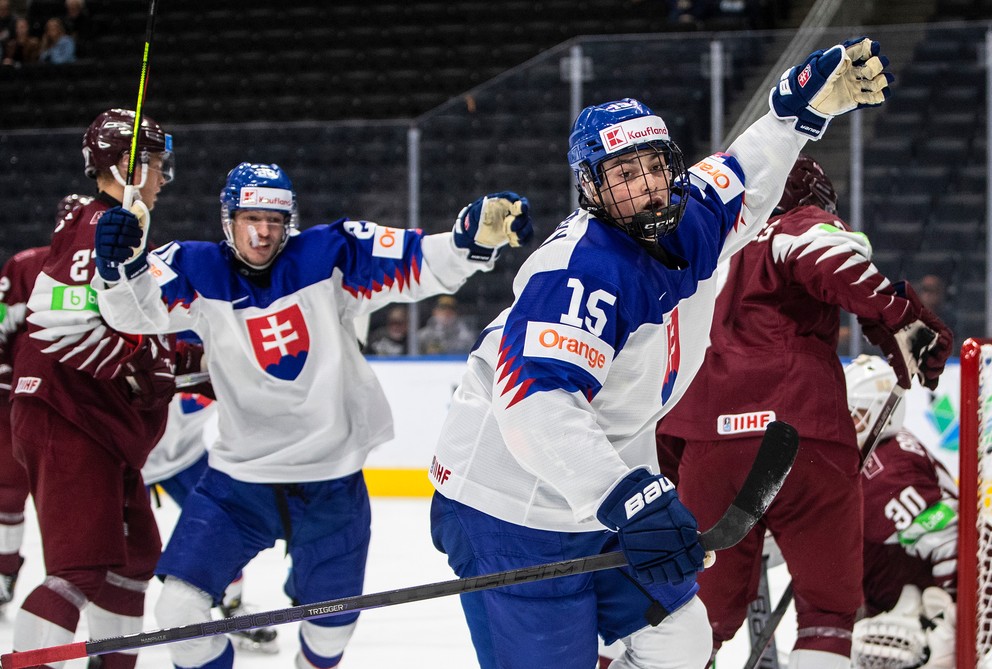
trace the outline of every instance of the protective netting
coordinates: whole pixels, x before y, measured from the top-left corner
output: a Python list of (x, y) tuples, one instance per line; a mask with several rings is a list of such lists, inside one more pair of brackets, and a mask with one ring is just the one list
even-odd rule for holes
[[(966, 436), (962, 435), (961, 448), (977, 448), (977, 472), (961, 471), (961, 484), (962, 500), (978, 499), (978, 511), (975, 525), (977, 532), (977, 545), (973, 554), (977, 562), (976, 606), (974, 616), (976, 655), (982, 666), (988, 666), (992, 653), (992, 344), (983, 343), (977, 361), (977, 376), (978, 388), (976, 405), (978, 410), (977, 423), (977, 444), (969, 444)], [(966, 477), (978, 488), (972, 497)], [(959, 625), (968, 624), (968, 615), (959, 616)]]

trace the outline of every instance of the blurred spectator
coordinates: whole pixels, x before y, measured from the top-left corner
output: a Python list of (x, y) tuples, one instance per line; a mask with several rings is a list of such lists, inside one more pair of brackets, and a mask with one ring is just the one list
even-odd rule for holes
[(954, 310), (950, 307), (947, 301), (948, 295), (948, 289), (945, 281), (941, 276), (934, 274), (926, 274), (914, 282), (920, 301), (940, 318), (953, 332), (956, 340), (958, 339), (956, 317)]
[(387, 313), (385, 325), (373, 331), (370, 337), (369, 352), (374, 355), (391, 356), (405, 355), (407, 353), (409, 326), (408, 307), (404, 305), (397, 305), (390, 308)]
[(44, 33), (41, 40), (41, 52), (39, 58), (41, 62), (57, 65), (75, 62), (75, 39), (67, 34), (61, 19), (53, 17), (46, 22)]
[(10, 0), (0, 0), (0, 51), (2, 51), (5, 42), (14, 35), (15, 29), (16, 17), (11, 7)]
[(467, 325), (459, 314), (457, 301), (452, 295), (442, 295), (435, 303), (432, 313), (425, 326), (417, 332), (421, 354), (447, 354), (466, 353), (470, 351), (476, 340), (478, 333)]
[(18, 67), (25, 64), (37, 62), (40, 50), (39, 40), (29, 34), (29, 24), (26, 19), (18, 18), (15, 23), (14, 36), (5, 43), (2, 65)]
[(65, 0), (65, 12), (62, 16), (62, 20), (66, 33), (75, 40), (76, 56), (83, 56), (90, 37), (90, 23), (89, 13), (85, 4), (85, 0)]

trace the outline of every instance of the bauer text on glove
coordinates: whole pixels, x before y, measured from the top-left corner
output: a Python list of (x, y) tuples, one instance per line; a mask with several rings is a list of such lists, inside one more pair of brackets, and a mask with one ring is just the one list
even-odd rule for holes
[(634, 469), (617, 482), (599, 507), (597, 518), (608, 528), (618, 532), (621, 548), (636, 576), (644, 583), (681, 583), (703, 569), (704, 551), (698, 542), (698, 526), (694, 517), (679, 500), (673, 484), (663, 476), (651, 474), (647, 469)]
[(866, 37), (859, 37), (828, 49), (814, 52), (801, 64), (786, 71), (770, 93), (769, 104), (773, 113), (779, 118), (793, 122), (795, 131), (818, 140), (832, 118), (864, 107), (881, 105), (889, 94), (888, 86), (893, 80), (893, 76), (884, 70), (889, 60), (880, 54), (880, 45)]

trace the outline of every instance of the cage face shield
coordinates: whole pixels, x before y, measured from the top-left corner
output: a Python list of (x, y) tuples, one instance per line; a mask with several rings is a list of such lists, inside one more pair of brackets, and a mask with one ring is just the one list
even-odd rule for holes
[(580, 204), (600, 218), (615, 225), (634, 238), (654, 244), (661, 237), (674, 231), (682, 217), (686, 202), (687, 181), (682, 153), (671, 139), (665, 122), (639, 101), (629, 98), (605, 104), (588, 107), (581, 112), (573, 125), (568, 156), (581, 197)]

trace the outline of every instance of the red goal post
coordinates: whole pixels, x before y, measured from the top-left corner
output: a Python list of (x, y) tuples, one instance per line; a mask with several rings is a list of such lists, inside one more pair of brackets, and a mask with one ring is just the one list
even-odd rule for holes
[(959, 453), (960, 460), (959, 491), (960, 496), (957, 613), (957, 668), (974, 669), (979, 666), (992, 667), (986, 657), (992, 653), (992, 339), (966, 339), (961, 348), (961, 379)]

